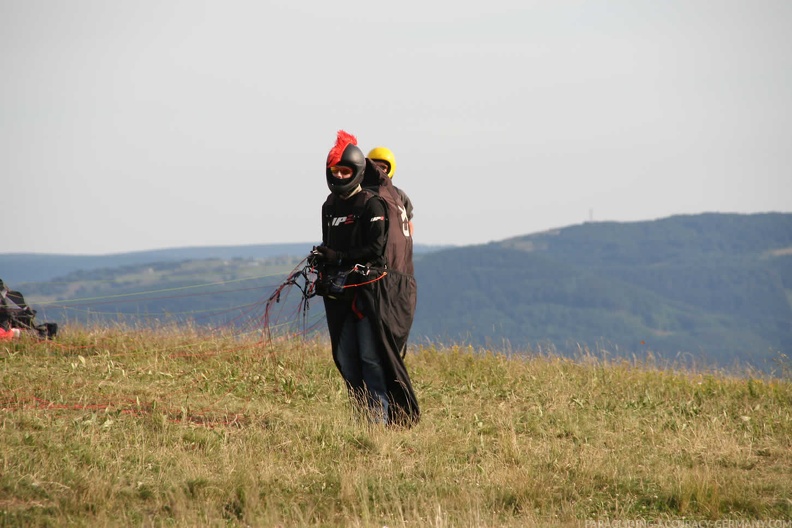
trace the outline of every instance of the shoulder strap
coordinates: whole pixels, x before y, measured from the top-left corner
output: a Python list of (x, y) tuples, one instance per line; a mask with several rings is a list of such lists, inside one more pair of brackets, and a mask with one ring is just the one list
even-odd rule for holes
[(378, 190), (380, 198), (385, 202), (389, 220), (388, 231), (388, 243), (386, 249), (386, 258), (389, 268), (408, 275), (414, 275), (413, 256), (413, 243), (409, 228), (409, 221), (403, 203), (391, 181), (387, 176), (382, 176)]

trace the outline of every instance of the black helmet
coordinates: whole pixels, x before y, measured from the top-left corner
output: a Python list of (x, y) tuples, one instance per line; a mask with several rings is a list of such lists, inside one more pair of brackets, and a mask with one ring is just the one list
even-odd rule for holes
[[(335, 194), (343, 196), (348, 194), (356, 188), (363, 180), (365, 168), (365, 157), (363, 153), (357, 146), (357, 142), (356, 137), (342, 130), (338, 130), (336, 143), (329, 153), (327, 158), (326, 175), (327, 183), (330, 190)], [(352, 177), (344, 179), (338, 178), (333, 175), (331, 168), (339, 165), (351, 168), (353, 172)]]

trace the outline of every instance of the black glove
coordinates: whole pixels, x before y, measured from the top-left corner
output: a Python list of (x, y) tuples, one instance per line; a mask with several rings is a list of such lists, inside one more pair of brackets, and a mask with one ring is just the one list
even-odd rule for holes
[(322, 260), (327, 263), (334, 264), (340, 264), (342, 257), (342, 253), (334, 250), (326, 246), (320, 246), (316, 248), (316, 250)]

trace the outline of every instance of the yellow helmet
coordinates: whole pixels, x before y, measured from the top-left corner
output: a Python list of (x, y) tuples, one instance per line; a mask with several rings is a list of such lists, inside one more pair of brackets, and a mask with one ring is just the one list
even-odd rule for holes
[(380, 146), (374, 148), (368, 153), (367, 157), (372, 160), (388, 162), (389, 168), (387, 175), (391, 178), (393, 178), (396, 168), (396, 162), (395, 157), (392, 151), (385, 147)]

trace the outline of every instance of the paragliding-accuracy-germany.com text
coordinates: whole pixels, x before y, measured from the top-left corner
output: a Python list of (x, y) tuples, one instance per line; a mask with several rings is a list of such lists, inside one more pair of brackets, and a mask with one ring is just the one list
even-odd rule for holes
[(633, 519), (631, 520), (586, 520), (583, 526), (589, 528), (700, 528), (792, 528), (792, 520), (750, 520), (746, 519), (696, 520), (683, 519), (671, 520), (655, 520)]

